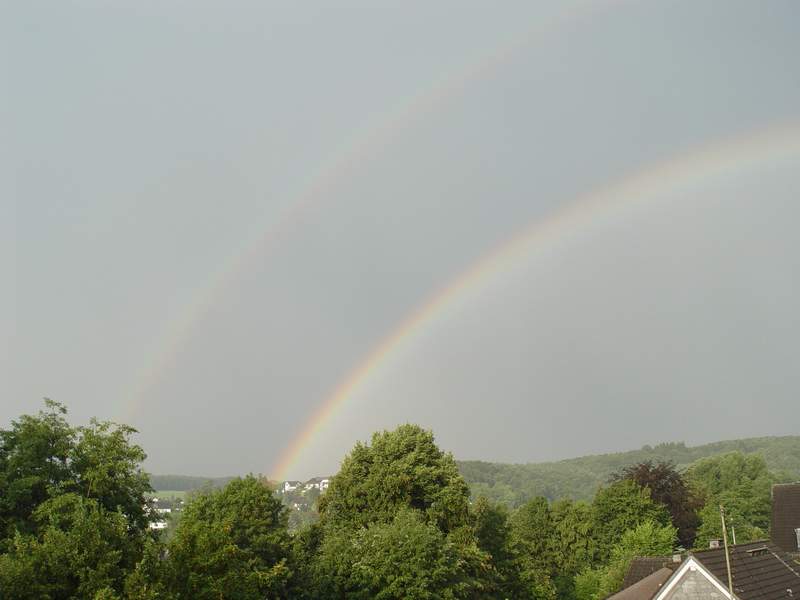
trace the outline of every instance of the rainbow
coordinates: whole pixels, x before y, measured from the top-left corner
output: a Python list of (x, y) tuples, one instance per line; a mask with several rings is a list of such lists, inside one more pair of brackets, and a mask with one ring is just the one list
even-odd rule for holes
[(458, 299), (469, 293), (486, 287), (493, 276), (528, 256), (535, 249), (541, 249), (570, 232), (584, 229), (599, 217), (606, 215), (616, 216), (621, 210), (682, 186), (721, 174), (734, 174), (744, 167), (789, 155), (800, 154), (800, 120), (778, 123), (743, 135), (722, 139), (645, 167), (627, 176), (580, 195), (547, 217), (529, 224), (512, 237), (492, 249), (420, 304), (371, 350), (345, 377), (317, 408), (269, 471), (272, 477), (278, 480), (284, 479), (329, 420), (355, 393), (370, 378), (398, 351), (442, 315)]
[(622, 4), (625, 0), (592, 0), (564, 4), (560, 11), (537, 22), (523, 34), (493, 49), (478, 61), (469, 64), (420, 93), (401, 103), (355, 132), (328, 160), (315, 171), (277, 219), (264, 223), (259, 229), (260, 233), (234, 251), (209, 278), (208, 282), (173, 319), (169, 320), (147, 356), (153, 356), (137, 374), (123, 396), (122, 422), (129, 422), (143, 405), (148, 391), (175, 362), (195, 327), (209, 312), (223, 294), (247, 268), (257, 260), (262, 260), (299, 226), (312, 208), (331, 197), (336, 185), (350, 177), (357, 176), (367, 161), (380, 153), (394, 137), (453, 98), (465, 92), (472, 84), (488, 77), (533, 43), (563, 32), (565, 26), (615, 4)]

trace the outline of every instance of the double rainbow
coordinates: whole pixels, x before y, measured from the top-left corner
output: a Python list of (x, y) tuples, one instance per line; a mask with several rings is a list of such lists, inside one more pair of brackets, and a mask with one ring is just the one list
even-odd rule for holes
[(789, 156), (800, 158), (800, 121), (791, 121), (772, 125), (754, 132), (717, 141), (648, 166), (618, 180), (580, 195), (546, 218), (530, 223), (511, 238), (498, 245), (434, 293), (417, 307), (379, 342), (334, 389), (315, 411), (269, 471), (272, 477), (279, 480), (284, 479), (332, 416), (348, 402), (359, 388), (381, 368), (404, 345), (443, 315), (457, 299), (486, 287), (494, 276), (535, 251), (543, 249), (568, 233), (584, 229), (600, 216), (621, 217), (626, 209), (677, 188), (716, 176), (735, 175), (744, 168)]

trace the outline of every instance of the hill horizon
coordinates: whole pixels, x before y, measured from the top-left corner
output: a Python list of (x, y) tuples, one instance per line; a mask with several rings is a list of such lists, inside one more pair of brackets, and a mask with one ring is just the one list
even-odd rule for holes
[[(474, 495), (485, 495), (494, 500), (516, 505), (535, 495), (542, 495), (552, 500), (563, 497), (582, 499), (590, 498), (597, 486), (607, 480), (610, 474), (624, 466), (648, 460), (673, 462), (680, 470), (700, 458), (738, 451), (747, 454), (759, 453), (763, 455), (770, 469), (790, 478), (800, 479), (800, 436), (785, 435), (731, 439), (690, 446), (681, 441), (661, 443), (619, 452), (592, 454), (550, 461), (518, 463), (475, 460), (457, 460), (460, 471), (471, 487)], [(189, 475), (150, 473), (151, 483), (156, 490), (190, 491), (206, 487), (220, 487), (237, 476), (210, 477)]]

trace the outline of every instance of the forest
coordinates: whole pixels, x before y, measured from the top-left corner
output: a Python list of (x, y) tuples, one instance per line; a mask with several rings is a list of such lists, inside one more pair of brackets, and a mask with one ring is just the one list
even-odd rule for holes
[[(375, 433), (369, 443), (356, 443), (317, 502), (318, 520), (290, 532), (288, 510), (269, 482), (253, 475), (231, 479), (221, 487), (207, 487), (189, 497), (178, 522), (169, 535), (150, 527), (159, 517), (150, 499), (152, 482), (142, 466), (146, 452), (132, 441), (133, 427), (94, 420), (83, 426), (70, 426), (65, 406), (49, 401), (37, 415), (22, 415), (0, 432), (0, 589), (5, 599), (92, 599), (97, 600), (319, 598), (491, 598), (600, 600), (617, 591), (631, 558), (708, 547), (709, 541), (721, 537), (718, 507), (723, 505), (741, 543), (768, 536), (771, 485), (792, 475), (790, 463), (774, 465), (752, 448), (719, 448), (722, 453), (685, 459), (693, 450), (675, 444), (672, 460), (654, 459), (646, 454), (614, 455), (605, 472), (597, 468), (595, 491), (578, 499), (558, 496), (559, 491), (508, 500), (474, 495), (453, 456), (437, 447), (433, 433), (413, 424)], [(487, 490), (512, 483), (504, 469), (487, 469), (484, 463), (461, 463), (484, 473)]]
[(800, 436), (780, 436), (729, 440), (689, 447), (683, 442), (663, 443), (631, 451), (587, 456), (553, 462), (518, 464), (495, 463), (480, 461), (457, 461), (460, 471), (471, 487), (474, 497), (483, 496), (514, 508), (537, 496), (543, 496), (551, 500), (570, 498), (577, 500), (591, 500), (598, 487), (607, 481), (612, 474), (630, 465), (649, 461), (673, 463), (678, 470), (685, 470), (698, 460), (727, 453), (757, 454), (763, 458), (770, 469), (785, 480), (800, 480)]

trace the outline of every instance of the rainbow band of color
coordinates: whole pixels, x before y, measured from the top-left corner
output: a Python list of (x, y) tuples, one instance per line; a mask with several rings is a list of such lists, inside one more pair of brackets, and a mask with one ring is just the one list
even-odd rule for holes
[(788, 155), (800, 154), (800, 121), (792, 121), (771, 125), (756, 132), (725, 139), (653, 164), (626, 177), (579, 196), (548, 217), (531, 223), (512, 238), (497, 246), (436, 292), (414, 310), (381, 341), (338, 385), (312, 415), (269, 471), (272, 478), (283, 480), (297, 462), (304, 451), (335, 414), (354, 394), (401, 346), (443, 314), (455, 300), (472, 291), (486, 286), (493, 275), (512, 265), (517, 260), (528, 257), (534, 248), (542, 248), (569, 232), (584, 228), (598, 217), (647, 200), (657, 194), (719, 174), (736, 174), (742, 167)]
[(566, 4), (556, 13), (535, 23), (522, 36), (510, 40), (493, 49), (480, 59), (448, 75), (444, 79), (394, 107), (372, 123), (356, 130), (337, 150), (327, 163), (314, 170), (280, 217), (263, 225), (255, 238), (241, 245), (212, 275), (205, 286), (192, 296), (192, 301), (167, 322), (152, 351), (146, 355), (151, 357), (126, 391), (121, 421), (129, 422), (145, 402), (147, 392), (174, 363), (194, 328), (210, 311), (225, 291), (232, 286), (236, 278), (257, 260), (262, 260), (296, 229), (309, 211), (329, 198), (337, 183), (357, 175), (367, 161), (379, 154), (381, 149), (389, 146), (393, 137), (406, 129), (413, 123), (464, 92), (472, 84), (488, 77), (525, 49), (549, 36), (557, 36), (564, 32), (566, 26), (612, 6), (623, 4), (625, 0), (593, 0)]

